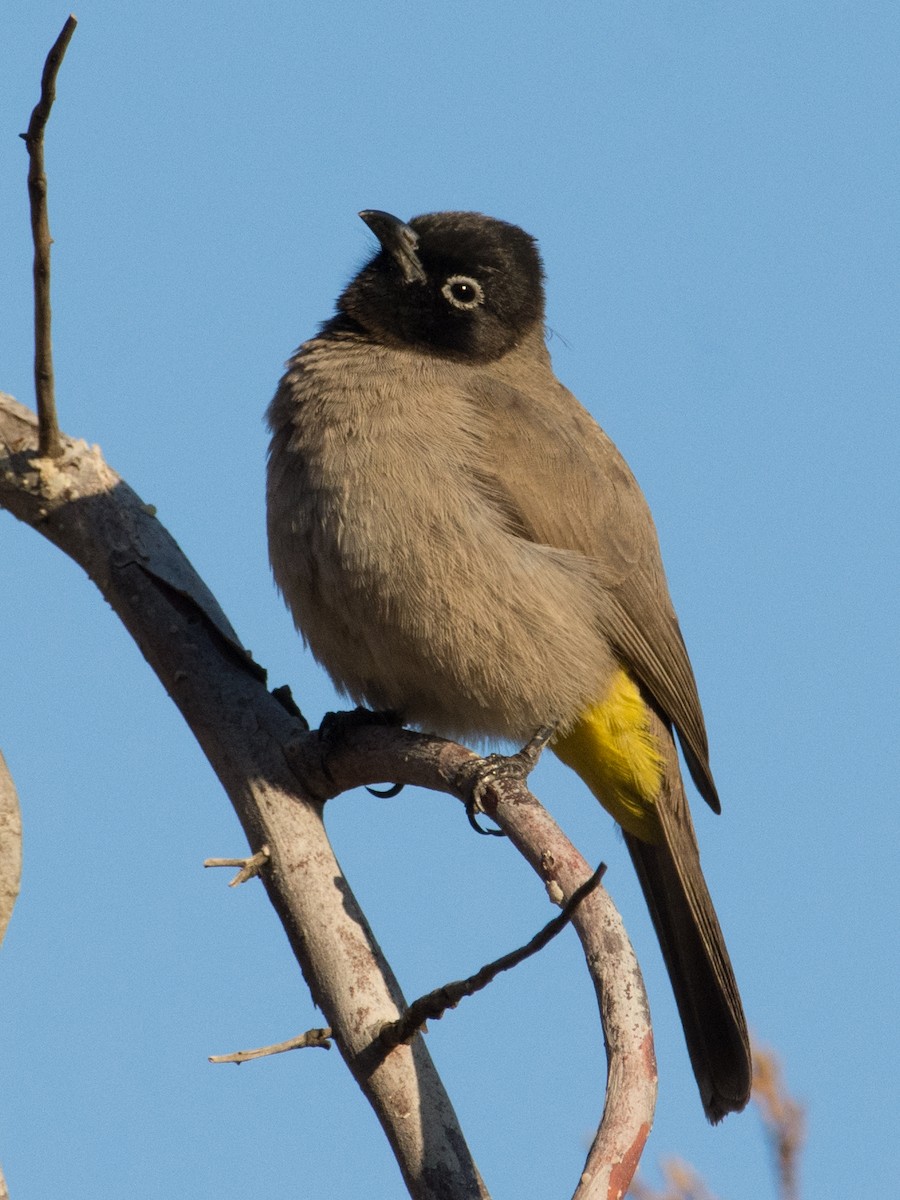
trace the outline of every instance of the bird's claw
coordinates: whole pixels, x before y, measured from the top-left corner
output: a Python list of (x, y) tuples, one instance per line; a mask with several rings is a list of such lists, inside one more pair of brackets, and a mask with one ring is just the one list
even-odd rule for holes
[(511, 779), (521, 782), (525, 780), (534, 768), (542, 752), (555, 733), (555, 726), (542, 726), (523, 748), (511, 755), (492, 754), (485, 757), (479, 766), (469, 799), (466, 804), (466, 812), (470, 825), (479, 833), (484, 835), (505, 836), (501, 830), (483, 828), (477, 821), (478, 814), (485, 812), (484, 801), (486, 791), (502, 780)]

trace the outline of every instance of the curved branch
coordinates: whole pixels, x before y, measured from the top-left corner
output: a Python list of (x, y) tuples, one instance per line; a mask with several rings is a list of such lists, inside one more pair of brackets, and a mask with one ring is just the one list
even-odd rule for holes
[[(572, 1200), (621, 1200), (635, 1172), (651, 1128), (656, 1099), (657, 1076), (649, 1007), (640, 969), (621, 917), (602, 883), (576, 907), (571, 921), (582, 943), (600, 1009), (608, 1063), (607, 1085), (602, 1118)], [(454, 743), (396, 728), (361, 726), (344, 730), (339, 747), (331, 747), (321, 759), (327, 768), (314, 777), (307, 741), (292, 749), (313, 789), (324, 798), (363, 783), (390, 780), (446, 791), (465, 801), (479, 783), (484, 759)], [(590, 866), (522, 782), (506, 779), (479, 791), (483, 806), (544, 881), (551, 898), (564, 903), (592, 875)]]
[(260, 874), (314, 998), (331, 1027), (342, 1056), (379, 1117), (413, 1200), (480, 1200), (488, 1195), (465, 1143), (455, 1114), (421, 1037), (383, 1057), (371, 1053), (376, 1033), (406, 1008), (402, 993), (338, 864), (324, 828), (321, 803), (304, 790), (285, 758), (284, 747), (304, 726), (265, 690), (262, 673), (242, 648), (209, 593), (153, 512), (104, 462), (98, 449), (63, 438), (61, 458), (40, 457), (35, 416), (14, 401), (0, 394), (0, 504), (40, 532), (83, 567), (122, 620), (188, 723), (228, 794), (254, 851), (268, 844), (270, 857)]

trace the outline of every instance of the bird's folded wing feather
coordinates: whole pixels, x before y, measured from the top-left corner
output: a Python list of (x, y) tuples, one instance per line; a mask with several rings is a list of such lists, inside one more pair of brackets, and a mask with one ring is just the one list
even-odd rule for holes
[(598, 627), (667, 719), (676, 727), (690, 771), (700, 793), (717, 812), (720, 807), (708, 762), (708, 743), (694, 676), (666, 584), (655, 528), (644, 496), (617, 448), (570, 392), (557, 382), (550, 369), (534, 371), (534, 362), (522, 381), (497, 378), (488, 367), (471, 382), (470, 399), (484, 421), (483, 453), (474, 470), (483, 489), (502, 512), (510, 533), (534, 542), (580, 553), (590, 560), (598, 582)]

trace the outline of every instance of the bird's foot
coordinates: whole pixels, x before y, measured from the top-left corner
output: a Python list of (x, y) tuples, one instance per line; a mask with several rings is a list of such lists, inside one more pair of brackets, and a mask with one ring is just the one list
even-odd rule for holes
[(335, 712), (329, 712), (324, 715), (318, 731), (320, 738), (324, 740), (338, 739), (344, 731), (366, 725), (402, 725), (401, 715), (394, 710), (374, 711), (358, 705), (355, 709)]
[(469, 799), (466, 804), (466, 812), (470, 825), (479, 833), (485, 835), (504, 836), (501, 830), (484, 828), (477, 822), (477, 816), (485, 811), (483, 804), (486, 791), (502, 780), (511, 779), (524, 782), (535, 767), (543, 751), (555, 733), (556, 726), (542, 726), (523, 748), (511, 755), (492, 754), (485, 757), (478, 769)]
[[(400, 714), (392, 710), (374, 711), (358, 705), (354, 710), (325, 713), (318, 731), (321, 740), (338, 740), (345, 731), (367, 725), (382, 725), (399, 726), (403, 723)], [(393, 798), (402, 791), (403, 785), (394, 783), (382, 792), (367, 786), (366, 790), (378, 798)]]

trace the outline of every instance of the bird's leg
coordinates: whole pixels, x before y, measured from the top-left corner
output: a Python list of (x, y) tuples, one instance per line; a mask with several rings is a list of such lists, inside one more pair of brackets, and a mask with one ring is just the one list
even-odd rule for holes
[(558, 727), (558, 723), (540, 727), (529, 741), (521, 750), (511, 757), (521, 762), (525, 778), (534, 769), (542, 753), (554, 736)]
[(531, 739), (518, 751), (512, 755), (492, 754), (484, 758), (476, 773), (476, 778), (466, 805), (466, 812), (469, 822), (476, 831), (485, 835), (504, 836), (500, 830), (486, 829), (479, 825), (477, 819), (478, 814), (484, 812), (483, 800), (486, 790), (502, 779), (513, 779), (524, 781), (535, 767), (541, 754), (556, 732), (557, 724), (540, 727)]

